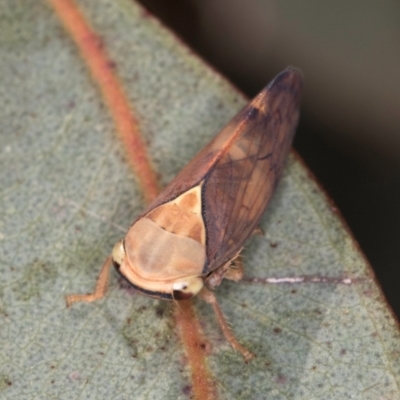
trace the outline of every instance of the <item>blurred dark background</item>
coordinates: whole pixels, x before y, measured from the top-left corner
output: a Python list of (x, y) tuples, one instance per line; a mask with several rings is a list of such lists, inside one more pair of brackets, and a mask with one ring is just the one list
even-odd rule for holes
[(400, 316), (400, 155), (400, 2), (396, 0), (366, 0), (323, 2), (316, 0), (304, 0), (300, 2), (293, 0), (139, 0), (145, 7), (167, 25), (186, 43), (250, 97), (254, 96), (267, 82), (288, 65), (299, 67), (305, 75), (306, 87), (300, 126), (294, 145), (309, 167), (337, 205), (369, 260), (394, 311)]

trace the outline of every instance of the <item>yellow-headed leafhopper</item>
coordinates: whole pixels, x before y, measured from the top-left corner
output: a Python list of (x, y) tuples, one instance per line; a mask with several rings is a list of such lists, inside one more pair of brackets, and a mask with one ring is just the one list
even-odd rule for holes
[(117, 270), (134, 288), (147, 295), (157, 298), (171, 300), (185, 300), (197, 295), (212, 305), (224, 334), (233, 347), (242, 353), (246, 360), (253, 355), (235, 339), (224, 318), (212, 289), (220, 284), (223, 278), (239, 280), (244, 273), (239, 256), (245, 242), (257, 228), (260, 219), (268, 204), (281, 176), (298, 122), (303, 80), (301, 72), (294, 68), (288, 68), (281, 73), (228, 123), (169, 184), (159, 196), (139, 215), (130, 228), (124, 240), (116, 244), (111, 255), (104, 264), (94, 294), (66, 296), (68, 305), (78, 301), (93, 301), (104, 296), (106, 290), (110, 265), (114, 265)]

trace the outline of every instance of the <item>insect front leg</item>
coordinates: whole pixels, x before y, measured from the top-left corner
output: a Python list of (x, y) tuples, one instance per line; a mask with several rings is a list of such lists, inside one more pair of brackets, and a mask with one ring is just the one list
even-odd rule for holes
[(245, 362), (249, 361), (256, 356), (248, 350), (238, 342), (227, 323), (225, 318), (219, 306), (218, 302), (214, 293), (204, 287), (199, 294), (200, 298), (201, 298), (212, 306), (215, 313), (217, 317), (218, 322), (224, 335), (226, 339), (231, 345), (234, 349), (240, 352), (244, 358)]
[(112, 264), (112, 258), (110, 255), (105, 261), (101, 269), (97, 282), (95, 290), (93, 293), (85, 294), (74, 294), (65, 296), (67, 307), (70, 307), (73, 303), (78, 302), (92, 302), (102, 298), (106, 293), (108, 286), (109, 274), (110, 268)]

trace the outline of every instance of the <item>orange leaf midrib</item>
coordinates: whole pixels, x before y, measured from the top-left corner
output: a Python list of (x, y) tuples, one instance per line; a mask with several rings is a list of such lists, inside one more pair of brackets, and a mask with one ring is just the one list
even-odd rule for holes
[(93, 31), (85, 17), (80, 11), (73, 0), (46, 0), (52, 5), (61, 21), (79, 49), (80, 53), (90, 72), (93, 79), (99, 88), (105, 103), (110, 112), (116, 126), (116, 130), (126, 150), (128, 160), (133, 169), (145, 196), (146, 202), (152, 202), (159, 192), (158, 183), (148, 155), (147, 150), (141, 135), (138, 122), (133, 112), (120, 80), (116, 74), (115, 65), (107, 55), (104, 43), (97, 34)]
[[(126, 150), (128, 160), (137, 178), (142, 189), (147, 203), (153, 201), (159, 192), (159, 186), (145, 145), (141, 135), (138, 122), (133, 112), (120, 80), (117, 76), (113, 63), (107, 55), (106, 50), (100, 38), (91, 27), (84, 15), (73, 0), (46, 0), (53, 8), (67, 31), (79, 49), (82, 58), (89, 70), (94, 81), (99, 88), (116, 126), (116, 130)], [(184, 347), (191, 374), (192, 391), (196, 399), (207, 400), (216, 398), (215, 384), (206, 363), (204, 340), (191, 302), (183, 302), (180, 307), (175, 306), (175, 319), (181, 341)]]

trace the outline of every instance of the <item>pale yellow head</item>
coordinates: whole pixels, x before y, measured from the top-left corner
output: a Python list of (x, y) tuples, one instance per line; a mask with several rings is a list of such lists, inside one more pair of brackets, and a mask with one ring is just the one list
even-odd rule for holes
[(204, 284), (202, 273), (206, 259), (205, 238), (205, 228), (201, 213), (201, 185), (198, 185), (175, 199), (156, 208), (134, 223), (128, 232), (124, 241), (116, 244), (112, 254), (114, 264), (121, 275), (125, 277), (132, 285), (150, 296), (183, 300), (195, 296), (202, 288)]

